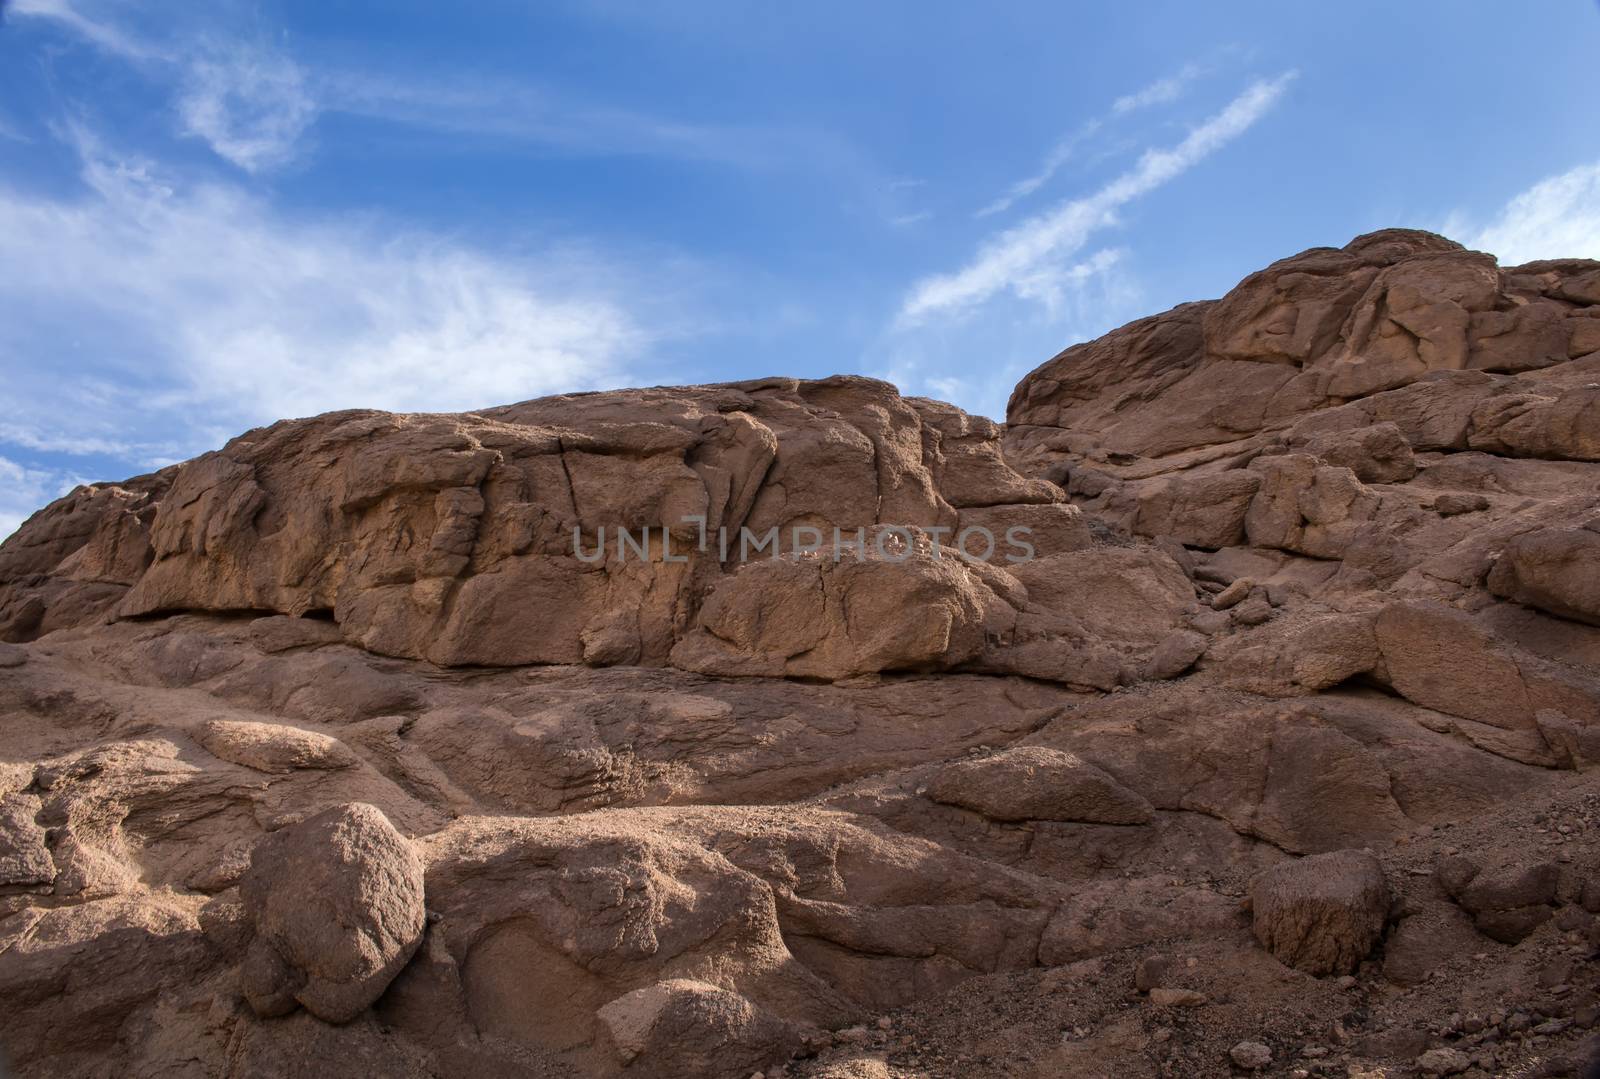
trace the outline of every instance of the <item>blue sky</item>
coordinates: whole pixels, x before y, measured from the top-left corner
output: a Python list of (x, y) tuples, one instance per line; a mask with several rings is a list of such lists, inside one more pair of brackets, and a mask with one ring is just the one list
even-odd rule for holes
[(120, 479), (214, 447), (253, 424), (347, 406), (456, 411), (573, 389), (858, 371), (997, 417), (1016, 378), (1066, 345), (1185, 300), (1213, 297), (1272, 259), (1392, 224), (1436, 228), (1508, 260), (1600, 253), (1600, 115), (1594, 107), (1600, 12), (1594, 0), (1446, 2), (1048, 4), (679, 2), (413, 3), (11, 1), (0, 30), (0, 535), (79, 481)]

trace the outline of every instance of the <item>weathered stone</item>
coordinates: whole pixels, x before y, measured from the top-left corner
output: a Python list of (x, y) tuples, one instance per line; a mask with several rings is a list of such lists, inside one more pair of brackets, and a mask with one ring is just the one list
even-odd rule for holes
[(1595, 572), (1600, 563), (1600, 531), (1582, 529), (1541, 529), (1515, 537), (1505, 546), (1488, 577), (1488, 588), (1497, 595), (1564, 617), (1600, 625), (1600, 573)]
[(1077, 821), (1110, 824), (1145, 824), (1155, 816), (1149, 802), (1095, 766), (1071, 754), (1038, 747), (1019, 747), (988, 757), (944, 766), (928, 783), (928, 794), (933, 800), (973, 810), (991, 819), (1009, 821), (1034, 820)]
[(376, 807), (358, 803), (337, 807), (276, 833), (257, 844), (239, 889), (254, 933), (242, 972), (245, 995), (257, 1013), (264, 1016), (285, 1014), (297, 1003), (328, 1023), (350, 1022), (379, 997), (419, 947), (425, 926), (423, 899), (423, 865), (409, 843)]
[(1312, 435), (1293, 443), (1296, 449), (1319, 458), (1329, 465), (1348, 468), (1364, 483), (1399, 483), (1412, 479), (1418, 471), (1411, 445), (1399, 427), (1391, 421), (1351, 430)]
[(197, 740), (210, 752), (221, 759), (263, 772), (282, 773), (298, 769), (337, 769), (351, 767), (357, 763), (357, 757), (340, 741), (327, 735), (277, 724), (231, 721), (212, 721), (203, 725), (197, 733)]
[(1204, 635), (1190, 631), (1178, 631), (1169, 636), (1157, 647), (1145, 669), (1145, 676), (1150, 679), (1159, 680), (1177, 677), (1192, 667), (1206, 652), (1208, 642)]
[(1134, 528), (1144, 536), (1169, 536), (1186, 545), (1215, 549), (1233, 545), (1243, 541), (1245, 513), (1261, 482), (1260, 476), (1244, 471), (1230, 471), (1211, 475), (1181, 476), (1161, 481), (1141, 493)]
[(1229, 1057), (1235, 1066), (1246, 1071), (1258, 1071), (1270, 1067), (1273, 1059), (1271, 1050), (1263, 1043), (1251, 1041), (1240, 1041), (1229, 1050)]
[(1382, 936), (1391, 895), (1380, 864), (1370, 853), (1349, 850), (1311, 856), (1277, 866), (1253, 880), (1250, 890), (1256, 939), (1285, 964), (1315, 975), (1352, 972)]

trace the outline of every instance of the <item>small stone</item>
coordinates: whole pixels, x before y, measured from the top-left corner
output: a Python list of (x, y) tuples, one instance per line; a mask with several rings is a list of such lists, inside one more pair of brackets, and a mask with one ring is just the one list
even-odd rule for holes
[(1433, 504), (1433, 510), (1443, 516), (1453, 516), (1486, 510), (1490, 505), (1488, 499), (1481, 495), (1451, 492), (1437, 496)]
[(1136, 965), (1134, 978), (1135, 988), (1141, 992), (1148, 992), (1162, 985), (1170, 966), (1169, 960), (1164, 957), (1147, 957)]
[(1591, 916), (1583, 910), (1573, 907), (1567, 907), (1560, 910), (1556, 915), (1554, 921), (1557, 928), (1564, 932), (1572, 933), (1581, 931), (1587, 928), (1591, 921)]
[(1205, 995), (1196, 991), (1184, 989), (1158, 987), (1151, 990), (1149, 994), (1150, 1002), (1159, 1007), (1190, 1008), (1204, 1006), (1209, 1001)]
[(1232, 620), (1237, 624), (1243, 626), (1254, 626), (1263, 624), (1273, 618), (1273, 609), (1263, 596), (1252, 596), (1236, 606), (1231, 613)]
[(1215, 596), (1212, 601), (1212, 607), (1216, 610), (1226, 610), (1238, 604), (1247, 598), (1254, 587), (1254, 581), (1247, 577), (1242, 577), (1235, 580)]
[(1336, 979), (1334, 983), (1336, 987), (1341, 990), (1350, 990), (1355, 988), (1359, 982), (1353, 975), (1343, 975)]
[(1472, 1060), (1465, 1052), (1451, 1048), (1437, 1048), (1422, 1053), (1415, 1061), (1416, 1066), (1421, 1075), (1431, 1077), (1454, 1075), (1465, 1071), (1472, 1066)]
[(1229, 1052), (1230, 1059), (1240, 1068), (1251, 1071), (1260, 1070), (1270, 1066), (1273, 1058), (1271, 1050), (1263, 1043), (1252, 1041), (1240, 1041)]

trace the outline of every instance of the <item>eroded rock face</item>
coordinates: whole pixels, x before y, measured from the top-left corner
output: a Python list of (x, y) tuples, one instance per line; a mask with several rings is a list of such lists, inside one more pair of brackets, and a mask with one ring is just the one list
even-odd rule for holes
[[(1600, 762), (1600, 633), (1594, 383), (1600, 376), (1600, 264), (1571, 260), (1508, 268), (1428, 234), (1389, 231), (1284, 260), (1212, 303), (1185, 305), (1065, 352), (1019, 385), (1007, 429), (866, 379), (786, 380), (564, 396), (451, 417), (351, 412), (273, 425), (155, 476), (80, 489), (39, 514), (0, 549), (0, 1046), (25, 1075), (299, 1075), (338, 1059), (352, 1074), (517, 1076), (1203, 1074), (1271, 1067), (1359, 1008), (1335, 1063), (1356, 1074), (1403, 1066), (1473, 1035), (1449, 1016), (1568, 1010), (1528, 1042), (1509, 1024), (1481, 1071), (1513, 1074), (1573, 1048), (1589, 1001), (1600, 877), (1593, 767)], [(1183, 1010), (1184, 1038), (1152, 1037)]]
[[(258, 430), (137, 488), (85, 488), (37, 516), (7, 545), (0, 594), (6, 636), (23, 640), (52, 627), (176, 611), (259, 611), (332, 618), (343, 639), (371, 652), (455, 666), (550, 664), (674, 664), (706, 673), (834, 678), (901, 669), (945, 669), (972, 663), (1100, 686), (1135, 676), (1145, 658), (1088, 655), (1080, 595), (1029, 596), (1006, 572), (1024, 561), (1059, 559), (1096, 547), (1082, 515), (1050, 483), (1024, 478), (1005, 463), (994, 424), (865, 378), (840, 378), (617, 393), (543, 400), (463, 417), (340, 413)], [(137, 549), (107, 570), (96, 530), (127, 531)], [(288, 649), (301, 639), (280, 627), (268, 646)], [(1123, 618), (1137, 638), (1144, 611)], [(1158, 628), (1170, 628), (1171, 614), (1157, 610)]]

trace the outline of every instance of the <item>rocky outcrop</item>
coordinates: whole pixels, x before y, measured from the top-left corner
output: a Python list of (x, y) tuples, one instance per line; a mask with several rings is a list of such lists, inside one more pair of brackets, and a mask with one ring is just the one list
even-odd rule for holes
[[(1003, 461), (996, 425), (865, 378), (786, 380), (548, 399), (465, 416), (402, 416), (357, 411), (276, 424), (144, 482), (136, 489), (84, 488), (37, 515), (7, 545), (0, 566), (0, 635), (23, 641), (56, 627), (182, 611), (253, 611), (333, 620), (342, 639), (371, 652), (453, 666), (673, 664), (704, 673), (839, 678), (887, 670), (945, 669), (970, 664), (1103, 687), (1136, 676), (1146, 658), (1137, 643), (1120, 657), (1092, 649), (1074, 595), (1031, 596), (1006, 571), (1023, 561), (1060, 559), (1095, 546), (1081, 514), (1050, 483), (1024, 478)], [(1151, 617), (1137, 609), (1124, 613), (1134, 638)], [(1171, 628), (1171, 611), (1157, 609), (1151, 635)]]
[(149, 477), (81, 488), (34, 516), (0, 554), (0, 1043), (23, 1075), (159, 1075), (827, 1076), (1461, 1071), (1516, 1075), (1568, 1055), (1596, 1015), (1600, 727), (1600, 505), (1594, 382), (1600, 374), (1600, 264), (1571, 260), (1507, 268), (1427, 233), (1383, 232), (1276, 263), (1214, 302), (1185, 305), (1066, 351), (1019, 385), (1006, 427), (855, 377), (572, 394), (454, 416), (347, 412), (276, 424)]

